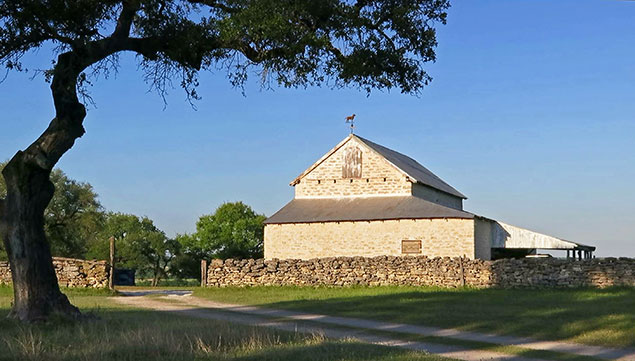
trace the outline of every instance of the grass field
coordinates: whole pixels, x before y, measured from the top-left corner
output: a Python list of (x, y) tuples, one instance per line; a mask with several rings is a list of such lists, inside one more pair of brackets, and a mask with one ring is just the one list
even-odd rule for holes
[(346, 316), (461, 329), (531, 337), (550, 340), (566, 340), (582, 343), (618, 347), (635, 346), (635, 289), (629, 288), (553, 290), (447, 289), (428, 287), (352, 287), (348, 288), (300, 287), (202, 288), (195, 289), (195, 295), (223, 302), (257, 305), (282, 309), (310, 311), (331, 315)]
[(392, 348), (368, 345), (350, 341), (333, 341), (318, 335), (307, 335), (239, 325), (215, 321), (195, 319), (149, 311), (127, 308), (109, 300), (110, 293), (106, 291), (67, 289), (65, 291), (73, 303), (81, 308), (83, 312), (92, 312), (101, 319), (94, 321), (76, 323), (60, 320), (38, 325), (24, 325), (5, 318), (11, 303), (12, 289), (0, 286), (0, 360), (89, 360), (93, 361), (172, 360), (229, 360), (234, 361), (283, 360), (337, 360), (360, 361), (364, 360), (401, 361), (419, 360), (426, 361), (445, 360), (439, 357)]

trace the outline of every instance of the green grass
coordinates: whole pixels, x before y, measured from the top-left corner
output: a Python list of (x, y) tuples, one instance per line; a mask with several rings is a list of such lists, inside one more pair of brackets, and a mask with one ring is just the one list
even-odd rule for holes
[(635, 346), (635, 288), (549, 290), (455, 289), (446, 289), (430, 287), (400, 287), (396, 286), (374, 287), (272, 287), (224, 288), (198, 288), (194, 290), (194, 295), (224, 302), (247, 304), (283, 309), (309, 311), (331, 315), (354, 317), (433, 326), (458, 328), (466, 330), (525, 336), (549, 340), (565, 340), (588, 344), (618, 347)]
[(58, 320), (42, 324), (26, 325), (7, 319), (11, 298), (11, 289), (0, 286), (0, 360), (93, 360), (97, 361), (160, 360), (223, 360), (230, 361), (269, 360), (294, 361), (325, 360), (360, 361), (364, 360), (401, 361), (419, 360), (426, 361), (440, 361), (445, 359), (433, 355), (379, 346), (367, 345), (352, 341), (333, 341), (318, 335), (309, 335), (279, 331), (270, 329), (244, 326), (217, 321), (204, 320), (126, 307), (109, 300), (107, 291), (65, 289), (71, 301), (85, 312), (92, 312), (101, 318), (96, 321), (73, 322)]

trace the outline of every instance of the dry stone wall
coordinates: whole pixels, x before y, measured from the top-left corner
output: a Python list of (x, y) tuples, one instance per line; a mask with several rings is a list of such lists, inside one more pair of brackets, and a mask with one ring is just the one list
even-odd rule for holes
[(372, 258), (354, 257), (323, 258), (307, 260), (266, 260), (262, 259), (236, 260), (214, 260), (208, 265), (206, 285), (214, 287), (235, 286), (280, 285), (315, 286), (319, 285), (334, 286), (363, 285), (403, 285), (452, 287), (467, 286), (481, 288), (493, 287), (512, 288), (543, 288), (635, 286), (635, 259), (616, 258), (596, 259), (580, 261), (553, 259), (507, 259), (494, 261), (472, 260), (465, 258), (442, 258), (381, 256)]
[[(103, 288), (108, 286), (109, 267), (106, 261), (84, 260), (58, 257), (54, 257), (53, 262), (58, 280), (60, 286), (67, 287), (82, 287)], [(8, 262), (0, 262), (0, 285), (12, 284), (10, 268)]]

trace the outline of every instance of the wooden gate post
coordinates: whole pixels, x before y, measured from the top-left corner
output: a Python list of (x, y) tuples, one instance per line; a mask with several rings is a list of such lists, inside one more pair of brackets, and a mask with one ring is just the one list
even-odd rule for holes
[(205, 260), (201, 260), (201, 287), (206, 287), (207, 285), (207, 261)]
[(460, 266), (461, 284), (462, 287), (465, 287), (466, 284), (465, 273), (463, 262), (463, 256), (461, 256), (459, 260)]
[(115, 261), (115, 238), (111, 236), (109, 239), (110, 245), (110, 256), (109, 260), (110, 264), (109, 285), (110, 290), (114, 290), (114, 283)]

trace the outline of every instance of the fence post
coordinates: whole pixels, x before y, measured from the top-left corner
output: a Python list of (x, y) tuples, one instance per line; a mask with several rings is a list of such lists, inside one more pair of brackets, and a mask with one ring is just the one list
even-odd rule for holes
[(109, 260), (110, 264), (109, 285), (110, 290), (114, 290), (114, 284), (115, 262), (115, 238), (111, 236), (109, 239), (110, 245), (110, 256)]
[(201, 260), (201, 287), (206, 287), (207, 285), (207, 260)]
[(461, 256), (459, 260), (460, 264), (461, 282), (461, 286), (464, 287), (465, 287), (466, 283), (464, 267), (463, 262), (463, 256)]

